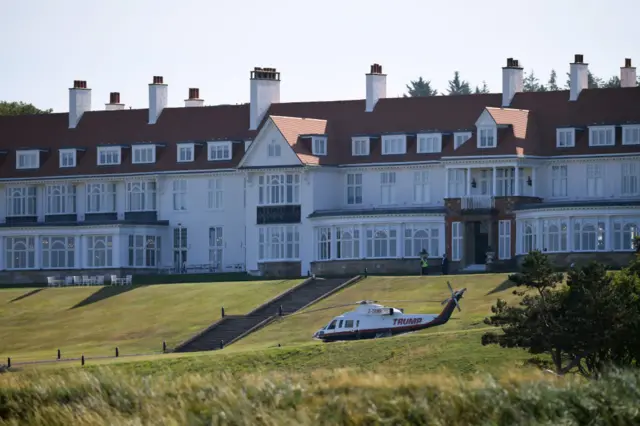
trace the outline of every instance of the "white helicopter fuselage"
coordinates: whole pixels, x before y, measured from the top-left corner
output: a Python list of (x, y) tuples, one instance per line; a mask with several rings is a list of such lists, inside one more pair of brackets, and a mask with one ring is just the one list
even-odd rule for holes
[(356, 340), (391, 336), (416, 331), (446, 323), (454, 309), (457, 301), (462, 297), (465, 289), (454, 294), (456, 301), (449, 300), (441, 314), (405, 314), (398, 309), (381, 305), (368, 301), (362, 301), (356, 309), (333, 318), (326, 326), (315, 333), (312, 338), (327, 342), (341, 340)]

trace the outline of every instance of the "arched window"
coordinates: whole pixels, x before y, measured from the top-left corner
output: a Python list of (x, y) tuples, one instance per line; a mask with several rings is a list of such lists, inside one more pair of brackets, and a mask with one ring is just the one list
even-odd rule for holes
[(371, 258), (385, 258), (396, 257), (397, 251), (397, 231), (394, 227), (384, 226), (381, 227), (373, 226), (366, 229), (366, 257)]
[(35, 268), (35, 237), (6, 237), (6, 265), (7, 269), (28, 269)]
[(316, 260), (327, 260), (331, 259), (331, 227), (321, 227), (316, 229), (317, 241), (317, 247)]
[(523, 254), (527, 254), (534, 250), (536, 250), (537, 246), (536, 235), (536, 230), (534, 224), (527, 222), (525, 222), (523, 226), (523, 246), (522, 248)]
[(111, 267), (113, 263), (113, 253), (112, 236), (88, 236), (88, 266), (96, 268)]
[(337, 253), (336, 257), (339, 259), (355, 259), (360, 258), (360, 230), (356, 228), (342, 227), (336, 229), (337, 245)]
[(640, 235), (640, 219), (637, 223), (629, 220), (616, 220), (613, 225), (614, 240), (613, 245), (614, 250), (622, 251), (635, 250), (635, 238)]
[(75, 241), (74, 237), (64, 237), (59, 236), (55, 237), (41, 237), (42, 253), (42, 267), (46, 269), (67, 268), (73, 268), (75, 264)]

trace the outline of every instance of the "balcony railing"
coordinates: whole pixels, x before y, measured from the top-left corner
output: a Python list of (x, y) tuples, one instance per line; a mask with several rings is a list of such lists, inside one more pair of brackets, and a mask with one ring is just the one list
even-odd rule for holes
[(489, 195), (473, 195), (469, 196), (465, 196), (461, 197), (461, 208), (464, 210), (469, 210), (492, 209), (495, 207), (494, 197)]

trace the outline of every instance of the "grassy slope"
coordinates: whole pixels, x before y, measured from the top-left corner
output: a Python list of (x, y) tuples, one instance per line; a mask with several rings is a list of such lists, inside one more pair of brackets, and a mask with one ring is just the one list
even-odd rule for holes
[[(302, 280), (280, 280), (203, 284), (190, 284), (135, 286), (131, 288), (99, 287), (48, 288), (29, 295), (34, 289), (0, 289), (0, 358), (11, 356), (14, 362), (37, 359), (55, 359), (56, 350), (60, 348), (64, 357), (77, 357), (81, 355), (112, 355), (116, 345), (122, 354), (161, 352), (163, 339), (171, 346), (195, 333), (220, 318), (220, 307), (224, 306), (227, 314), (244, 314)], [(73, 308), (84, 301), (90, 301), (89, 297), (101, 300), (79, 307)]]

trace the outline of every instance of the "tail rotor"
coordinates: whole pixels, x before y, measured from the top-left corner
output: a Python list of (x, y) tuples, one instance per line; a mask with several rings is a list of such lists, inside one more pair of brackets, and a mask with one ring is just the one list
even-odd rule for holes
[(451, 298), (448, 298), (441, 302), (441, 305), (445, 305), (447, 303), (451, 300), (453, 300), (459, 312), (461, 309), (457, 299), (456, 294), (453, 289), (449, 281), (447, 281), (447, 284), (449, 289), (451, 293)]

